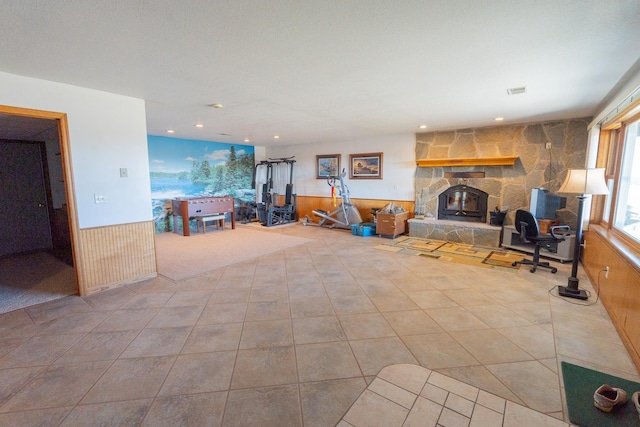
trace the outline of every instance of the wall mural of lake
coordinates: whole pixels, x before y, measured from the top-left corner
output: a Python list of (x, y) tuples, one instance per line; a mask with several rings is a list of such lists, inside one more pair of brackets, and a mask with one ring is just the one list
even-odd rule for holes
[(156, 232), (172, 231), (171, 200), (177, 197), (210, 196), (232, 195), (235, 199), (236, 207), (241, 206), (248, 201), (255, 201), (255, 190), (251, 184), (255, 159), (253, 146), (215, 142), (183, 139), (148, 135), (148, 145), (152, 203)]

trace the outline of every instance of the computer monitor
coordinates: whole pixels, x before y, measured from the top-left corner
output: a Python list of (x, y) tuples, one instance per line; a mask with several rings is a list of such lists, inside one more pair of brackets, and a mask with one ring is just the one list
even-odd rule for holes
[(566, 207), (566, 198), (550, 194), (548, 190), (540, 188), (534, 188), (531, 193), (530, 212), (538, 219), (555, 219), (557, 216), (556, 211), (562, 208)]

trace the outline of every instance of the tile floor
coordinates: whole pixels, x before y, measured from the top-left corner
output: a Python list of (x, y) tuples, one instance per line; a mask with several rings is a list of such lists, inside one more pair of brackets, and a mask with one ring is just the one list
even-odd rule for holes
[[(341, 421), (354, 402), (377, 387), (376, 377), (385, 366), (397, 364), (419, 365), (444, 378), (455, 380), (507, 402), (562, 420), (566, 413), (558, 365), (563, 360), (634, 380), (640, 379), (601, 303), (588, 306), (553, 297), (548, 290), (565, 283), (571, 266), (561, 264), (557, 276), (543, 271), (485, 269), (373, 249), (381, 238), (352, 236), (349, 232), (297, 225), (264, 231), (307, 237), (312, 242), (177, 282), (159, 278), (84, 297), (71, 297), (0, 315), (0, 425), (86, 426), (91, 425), (331, 426), (354, 419)], [(582, 276), (581, 287), (592, 290), (587, 278)]]
[(379, 425), (389, 427), (439, 427), (518, 427), (527, 426), (570, 427), (568, 423), (518, 404), (423, 367), (407, 364), (385, 366), (368, 386), (336, 427), (366, 427)]

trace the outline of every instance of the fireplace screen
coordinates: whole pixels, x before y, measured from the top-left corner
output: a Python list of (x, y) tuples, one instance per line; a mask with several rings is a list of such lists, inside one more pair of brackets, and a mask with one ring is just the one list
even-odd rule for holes
[(476, 194), (465, 191), (458, 191), (448, 194), (446, 210), (467, 211), (478, 211), (478, 195)]
[(438, 219), (442, 219), (477, 222), (486, 222), (487, 216), (487, 204), (488, 194), (481, 190), (463, 185), (457, 185), (449, 188), (440, 194), (438, 204)]

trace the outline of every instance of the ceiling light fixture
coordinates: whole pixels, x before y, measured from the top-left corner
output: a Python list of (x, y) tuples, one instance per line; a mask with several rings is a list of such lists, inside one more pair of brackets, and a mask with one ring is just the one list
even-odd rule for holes
[(497, 117), (493, 120), (498, 121), (503, 121), (504, 119), (504, 117)]
[(246, 143), (250, 142), (250, 139), (249, 138), (245, 138), (244, 141)]
[(170, 134), (174, 133), (174, 130), (170, 129), (166, 131), (168, 132), (166, 133), (172, 133)]
[(218, 103), (213, 103), (215, 104), (210, 104), (210, 106), (217, 109), (221, 109), (225, 107), (223, 107), (223, 104)]
[(427, 125), (423, 125), (425, 124), (421, 125), (418, 127), (421, 129), (426, 129), (427, 127)]
[(279, 139), (280, 138), (279, 135), (274, 135), (273, 139)]
[(507, 91), (508, 95), (513, 95), (522, 94), (526, 93), (526, 86), (522, 86), (520, 87), (516, 87), (507, 89)]
[(203, 124), (199, 124), (199, 123), (194, 126), (198, 128), (203, 128), (204, 126)]

